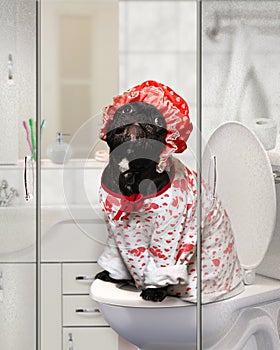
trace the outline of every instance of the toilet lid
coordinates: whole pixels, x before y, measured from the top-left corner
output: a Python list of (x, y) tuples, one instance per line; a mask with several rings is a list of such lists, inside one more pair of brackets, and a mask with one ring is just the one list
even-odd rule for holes
[[(210, 154), (216, 155), (217, 173), (217, 196), (220, 199), (230, 218), (241, 265), (246, 269), (254, 269), (260, 264), (266, 252), (272, 236), (274, 228), (276, 215), (276, 197), (274, 179), (271, 165), (265, 149), (256, 137), (255, 134), (242, 124), (237, 122), (226, 122), (220, 126), (214, 131), (209, 140), (203, 156), (203, 169), (209, 169)], [(206, 171), (202, 176), (207, 180), (205, 177)]]

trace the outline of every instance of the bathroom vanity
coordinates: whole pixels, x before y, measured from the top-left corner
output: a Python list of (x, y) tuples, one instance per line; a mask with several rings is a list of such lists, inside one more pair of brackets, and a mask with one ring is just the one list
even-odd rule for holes
[(56, 349), (60, 350), (83, 350), (100, 349), (117, 350), (126, 348), (119, 348), (119, 337), (108, 325), (99, 311), (97, 306), (89, 297), (89, 290), (94, 277), (101, 269), (96, 262), (104, 248), (107, 234), (98, 202), (98, 184), (104, 164), (93, 161), (72, 161), (66, 165), (56, 165), (45, 160), (42, 164), (42, 203), (46, 206), (65, 208), (64, 213), (59, 220), (55, 221), (53, 226), (45, 232), (42, 226), (41, 259), (41, 272), (42, 282), (41, 286), (42, 326), (42, 350)]
[[(90, 345), (94, 348), (101, 349), (118, 350), (118, 335), (111, 329), (103, 318), (98, 309), (96, 304), (89, 298), (89, 288), (95, 275), (100, 269), (96, 262), (103, 248), (102, 245), (88, 237), (84, 234), (74, 222), (69, 221), (56, 225), (49, 234), (50, 236), (42, 245), (42, 320), (42, 350), (54, 349), (71, 350), (85, 350), (90, 349)], [(88, 228), (90, 230), (90, 222)]]

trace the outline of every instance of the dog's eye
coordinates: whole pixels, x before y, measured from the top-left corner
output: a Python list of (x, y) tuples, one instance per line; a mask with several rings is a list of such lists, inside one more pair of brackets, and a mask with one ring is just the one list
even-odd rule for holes
[(158, 125), (159, 125), (159, 118), (155, 118), (155, 124)]
[(122, 110), (123, 115), (124, 114), (128, 114), (133, 112), (133, 110), (132, 106), (128, 105), (126, 106), (124, 106)]
[(147, 133), (152, 134), (154, 133), (154, 126), (150, 124), (141, 124), (143, 128), (144, 128)]
[(125, 128), (123, 127), (119, 127), (115, 129), (115, 134), (122, 134), (124, 132)]

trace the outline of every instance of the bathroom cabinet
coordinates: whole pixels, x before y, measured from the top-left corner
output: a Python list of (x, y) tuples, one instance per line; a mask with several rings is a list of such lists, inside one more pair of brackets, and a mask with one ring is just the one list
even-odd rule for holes
[(96, 263), (47, 263), (42, 265), (42, 350), (53, 348), (64, 350), (84, 350), (96, 348), (102, 348), (110, 350), (118, 350), (118, 336), (108, 325), (98, 310), (96, 303), (89, 298), (88, 293), (89, 287), (91, 282), (90, 279), (83, 280), (78, 278), (83, 276), (87, 278), (92, 276), (98, 268)]
[[(54, 226), (50, 232), (46, 235), (42, 243), (42, 266), (41, 270), (42, 278), (42, 311), (42, 350), (56, 349), (67, 350), (87, 350), (98, 349), (119, 350), (119, 341), (118, 336), (108, 325), (99, 311), (96, 303), (89, 298), (89, 289), (95, 275), (101, 269), (96, 262), (103, 249), (103, 245), (92, 239), (83, 232), (76, 223), (68, 221)], [(91, 228), (89, 223), (88, 231), (89, 233)]]

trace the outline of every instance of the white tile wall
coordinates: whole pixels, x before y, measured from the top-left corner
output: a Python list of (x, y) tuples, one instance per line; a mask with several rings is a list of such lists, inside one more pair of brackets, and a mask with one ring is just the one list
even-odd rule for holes
[(177, 42), (175, 39), (178, 35), (178, 26), (173, 25), (177, 21), (178, 5), (176, 1), (171, 7), (170, 1), (164, 2), (150, 1), (148, 2), (139, 1), (135, 2), (126, 2), (126, 14), (125, 18), (126, 28), (131, 29), (126, 32), (127, 37), (124, 43), (126, 45), (119, 47), (124, 51), (143, 52), (159, 50), (165, 52), (171, 52), (177, 50)]
[[(166, 84), (172, 88), (188, 102), (190, 110), (190, 116), (194, 126), (196, 122), (196, 7), (196, 1), (192, 0), (188, 1), (182, 1), (166, 0), (164, 1), (120, 1), (119, 11), (120, 9), (120, 72), (119, 76), (120, 80), (120, 92), (121, 92), (146, 80), (154, 80)], [(186, 162), (190, 167), (195, 168), (195, 156), (196, 150), (195, 131), (192, 135), (192, 140), (189, 140), (189, 151), (182, 155), (182, 160)]]
[(120, 92), (124, 91), (129, 88), (146, 80), (151, 79), (167, 84), (184, 97), (191, 106), (195, 104), (195, 84), (196, 70), (195, 66), (196, 62), (195, 50), (196, 44), (196, 1), (171, 1), (120, 1)]

